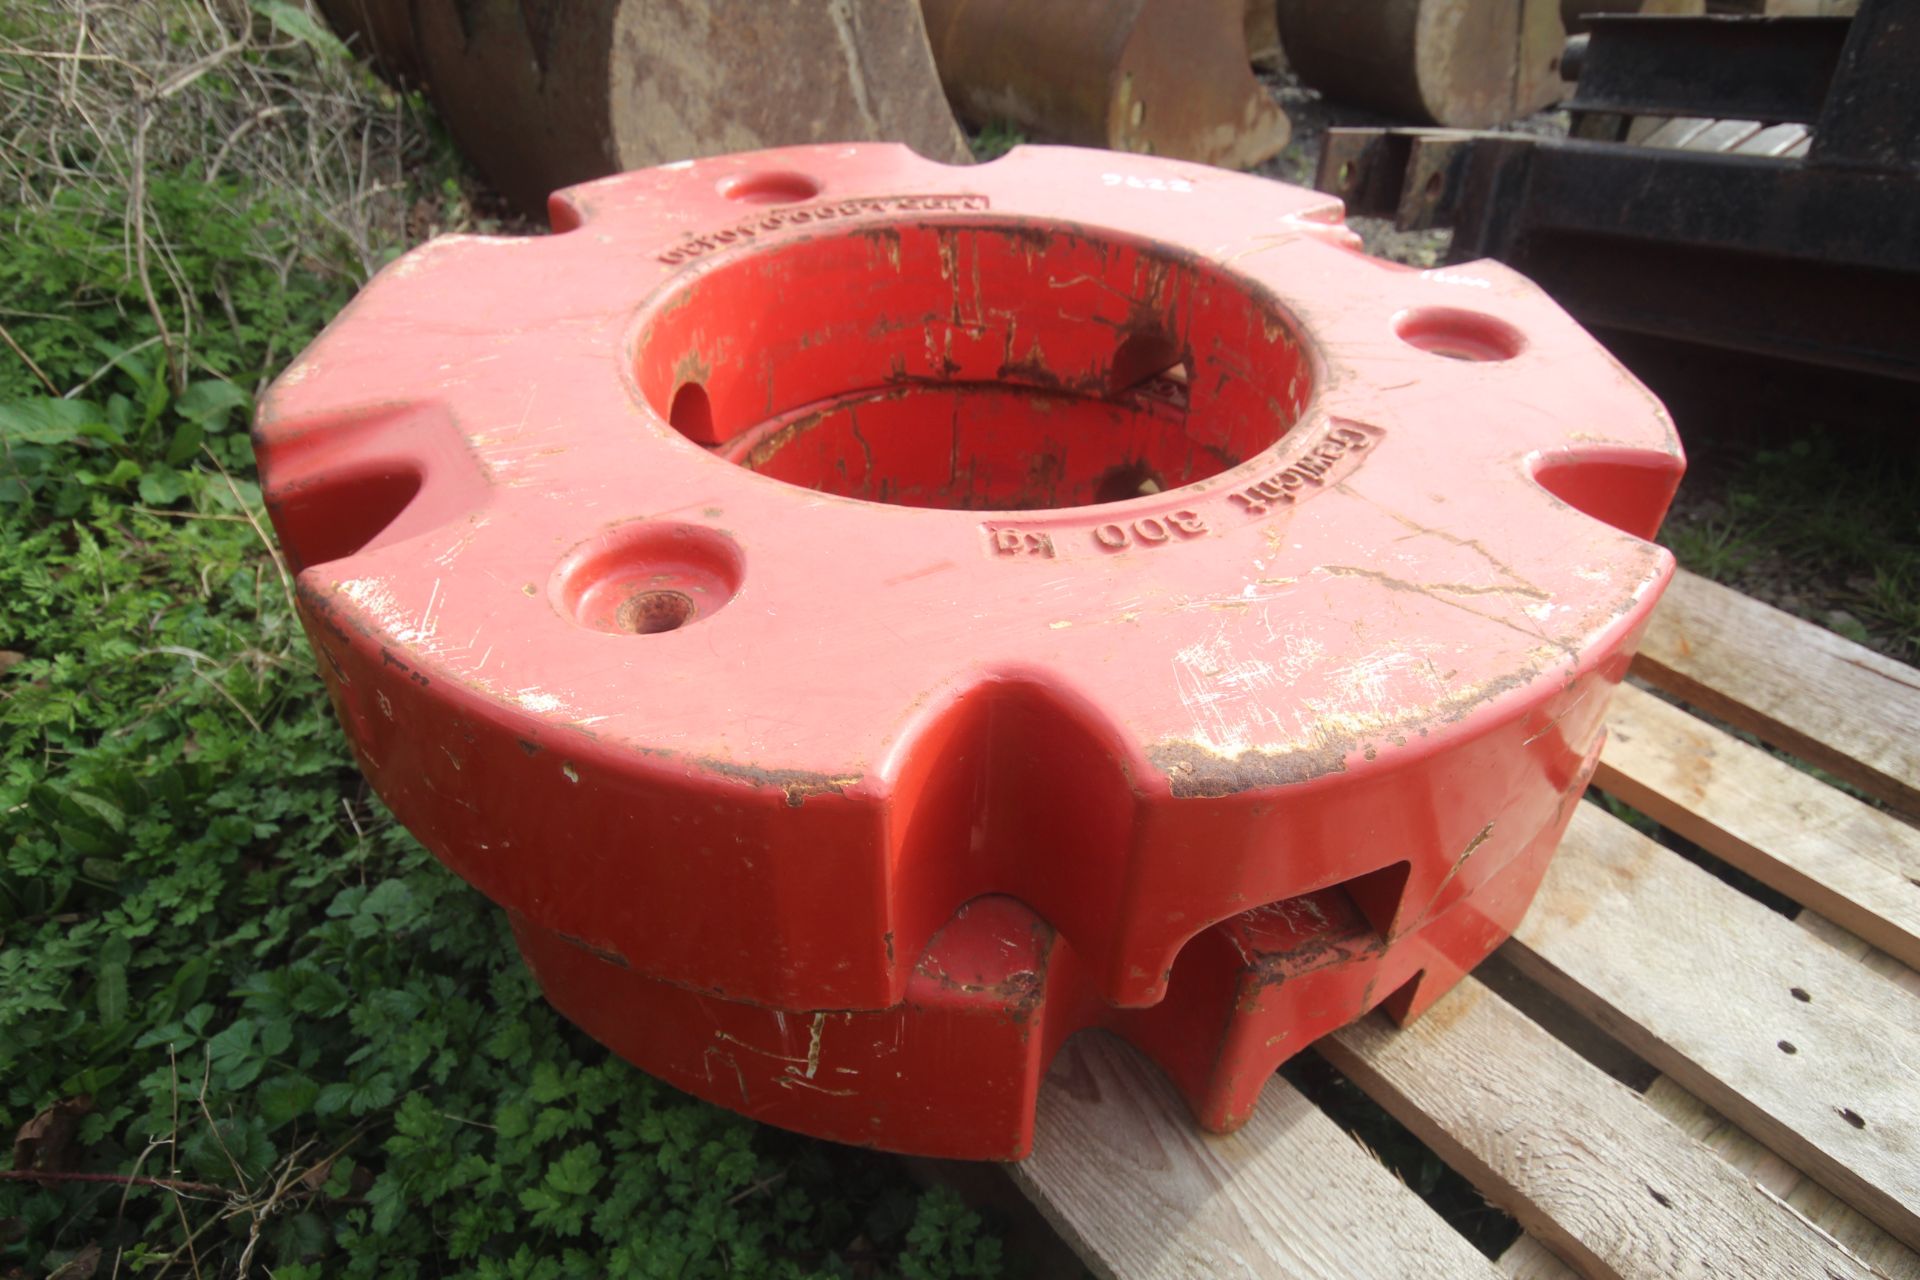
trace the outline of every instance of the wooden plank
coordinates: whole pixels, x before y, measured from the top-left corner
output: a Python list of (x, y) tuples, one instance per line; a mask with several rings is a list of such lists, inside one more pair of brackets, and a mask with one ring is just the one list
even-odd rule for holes
[[(1888, 1280), (1920, 1280), (1920, 1252), (1909, 1249), (1663, 1075), (1645, 1092), (1645, 1103), (1693, 1138), (1706, 1146), (1738, 1173), (1770, 1192)], [(1794, 922), (1811, 935), (1920, 996), (1920, 975), (1813, 913), (1804, 911)], [(1571, 1280), (1578, 1275), (1532, 1235), (1522, 1235), (1498, 1260), (1499, 1269), (1512, 1280)]]
[(1423, 1017), (1398, 1032), (1377, 1014), (1322, 1041), (1320, 1050), (1343, 1072), (1494, 1202), (1588, 1278), (1758, 1276), (1868, 1277), (1873, 1275), (1833, 1241), (1647, 1107), (1639, 1095), (1591, 1064), (1470, 977)]
[(1581, 805), (1532, 909), (1505, 952), (1515, 966), (1570, 1003), (1679, 1083), (1913, 1248), (1920, 1243), (1920, 1000), (1807, 936), (1783, 918), (1586, 803)]
[(1646, 1104), (1693, 1139), (1701, 1143), (1738, 1176), (1746, 1177), (1839, 1243), (1847, 1252), (1889, 1280), (1920, 1280), (1920, 1255), (1909, 1249), (1681, 1087), (1671, 1077), (1662, 1077), (1647, 1091)]
[(1498, 1259), (1497, 1265), (1502, 1274), (1512, 1280), (1579, 1280), (1579, 1274), (1563, 1262), (1535, 1237), (1523, 1235)]
[(1097, 1275), (1126, 1278), (1301, 1277), (1496, 1277), (1491, 1264), (1313, 1104), (1280, 1079), (1271, 1080), (1252, 1119), (1232, 1136), (1205, 1135), (1162, 1075), (1126, 1045), (1102, 1034), (1077, 1035), (1062, 1050), (1040, 1099), (1034, 1155), (1012, 1168), (1013, 1176)]
[[(1660, 1078), (1645, 1095), (1649, 1104), (1717, 1153), (1739, 1171), (1772, 1192), (1890, 1280), (1920, 1280), (1920, 1254), (1904, 1246), (1666, 1077)], [(1794, 922), (1812, 936), (1915, 994), (1920, 996), (1920, 975), (1812, 912), (1803, 912)]]
[(1677, 573), (1650, 622), (1634, 666), (1635, 673), (1691, 705), (1818, 766), (1905, 813), (1920, 814), (1920, 682), (1920, 673), (1830, 632), (1685, 571)]
[(1908, 964), (1920, 965), (1920, 832), (1642, 690), (1625, 685), (1618, 690), (1609, 713), (1609, 735), (1594, 782), (1597, 786), (1723, 859)]
[(1814, 911), (1804, 910), (1794, 919), (1797, 926), (1832, 949), (1862, 964), (1865, 968), (1920, 998), (1920, 971), (1871, 946), (1862, 939)]
[[(1774, 1195), (1887, 1280), (1920, 1280), (1920, 1253), (1906, 1247), (1666, 1077), (1662, 1076), (1645, 1092), (1646, 1104), (1707, 1147), (1738, 1173)], [(1811, 912), (1803, 912), (1794, 922), (1817, 939), (1920, 996), (1920, 975)], [(1576, 1274), (1534, 1237), (1522, 1236), (1499, 1258), (1498, 1267), (1513, 1280), (1567, 1280)]]

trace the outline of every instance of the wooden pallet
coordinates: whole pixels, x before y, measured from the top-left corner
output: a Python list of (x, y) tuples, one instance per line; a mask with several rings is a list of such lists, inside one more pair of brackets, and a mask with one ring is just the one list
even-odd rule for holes
[[(1082, 1035), (1063, 1051), (1041, 1100), (1036, 1155), (1013, 1170), (1014, 1180), (1097, 1275), (1120, 1277), (1882, 1277), (1920, 1279), (1920, 896), (1920, 830), (1637, 687), (1619, 691), (1596, 785), (1801, 905), (1791, 920), (1591, 805), (1582, 805), (1528, 918), (1492, 964), (1509, 975), (1502, 994), (1474, 976), (1413, 1025), (1398, 1031), (1376, 1015), (1320, 1043), (1327, 1059), (1525, 1228), (1501, 1260), (1488, 1261), (1300, 1092), (1275, 1078), (1253, 1120), (1231, 1137), (1201, 1134), (1167, 1082), (1117, 1040)], [(1920, 673), (1726, 589), (1682, 573), (1659, 608), (1634, 671), (1637, 678), (1799, 757), (1911, 817), (1920, 809)], [(1642, 1060), (1661, 1075), (1642, 1093), (1601, 1067), (1610, 1057)]]

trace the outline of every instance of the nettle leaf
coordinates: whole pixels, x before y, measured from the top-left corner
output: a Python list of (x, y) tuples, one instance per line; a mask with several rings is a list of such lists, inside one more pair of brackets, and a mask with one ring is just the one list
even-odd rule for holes
[(266, 18), (276, 29), (327, 56), (344, 60), (350, 57), (347, 47), (335, 36), (318, 23), (304, 7), (282, 0), (253, 0), (252, 9)]
[(210, 487), (208, 491), (214, 504), (230, 512), (236, 512), (243, 509), (258, 511), (262, 502), (262, 493), (257, 483), (253, 480), (234, 475), (231, 490), (225, 482)]
[(88, 402), (47, 397), (0, 402), (0, 439), (9, 445), (64, 445), (79, 439), (88, 427), (104, 425), (105, 420), (99, 407)]
[(268, 1057), (277, 1057), (289, 1048), (293, 1039), (293, 1027), (287, 1019), (275, 1019), (259, 1024), (259, 1048), (261, 1053)]
[(208, 1040), (206, 1047), (213, 1069), (222, 1075), (229, 1087), (242, 1088), (260, 1075), (264, 1063), (255, 1052), (256, 1028), (251, 1019), (241, 1018)]
[(110, 1030), (117, 1028), (125, 1022), (128, 1009), (128, 985), (125, 964), (108, 962), (100, 967), (95, 984), (95, 999), (103, 1027)]
[(323, 1117), (338, 1114), (347, 1110), (353, 1099), (355, 1087), (351, 1082), (337, 1081), (326, 1085), (320, 1090), (312, 1105), (315, 1113)]
[(251, 396), (239, 386), (223, 379), (204, 379), (193, 381), (175, 402), (175, 411), (208, 433), (217, 432), (224, 429), (234, 409), (243, 409), (251, 413), (253, 402)]
[(299, 1072), (265, 1078), (253, 1092), (262, 1118), (271, 1129), (277, 1129), (313, 1109), (322, 1089), (313, 1079)]
[(154, 507), (165, 507), (181, 499), (188, 491), (187, 477), (170, 465), (153, 464), (139, 473), (138, 492), (142, 502)]
[(87, 813), (116, 834), (124, 833), (126, 826), (126, 815), (120, 807), (106, 798), (81, 790), (76, 789), (64, 792), (64, 799), (74, 807)]
[(101, 836), (90, 830), (64, 823), (55, 823), (54, 830), (65, 847), (83, 858), (92, 857), (102, 857), (116, 852), (119, 848), (118, 842), (111, 838)]
[(197, 453), (206, 434), (206, 429), (201, 423), (189, 420), (176, 429), (164, 456), (165, 463), (170, 467), (177, 468), (183, 465)]
[(143, 470), (140, 463), (131, 458), (122, 458), (117, 461), (112, 469), (103, 476), (98, 477), (97, 484), (103, 488), (118, 489), (141, 476)]

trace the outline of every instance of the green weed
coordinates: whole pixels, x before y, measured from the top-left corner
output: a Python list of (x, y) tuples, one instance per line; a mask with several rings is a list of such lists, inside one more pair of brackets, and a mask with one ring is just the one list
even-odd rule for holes
[(1016, 147), (1025, 144), (1028, 140), (1023, 132), (1015, 125), (1005, 122), (991, 122), (969, 137), (969, 144), (976, 161), (985, 162), (997, 159)]
[(1880, 443), (1842, 438), (1830, 431), (1813, 431), (1785, 446), (1740, 453), (1703, 453), (1701, 473), (1722, 496), (1707, 510), (1682, 508), (1661, 537), (1685, 567), (1800, 613), (1859, 642), (1873, 642), (1909, 662), (1920, 658), (1920, 502), (1920, 458), (1905, 441)]
[[(135, 209), (114, 135), (24, 129), (16, 138), (52, 139), (27, 184), (0, 196), (0, 746), (0, 1128), (16, 1137), (14, 1169), (0, 1172), (0, 1273), (322, 1277), (901, 1276), (922, 1280), (999, 1274), (999, 1241), (951, 1193), (915, 1191), (893, 1161), (764, 1129), (651, 1081), (572, 1029), (540, 999), (498, 911), (443, 870), (383, 810), (361, 781), (330, 712), (267, 534), (244, 429), (259, 382), (311, 340), (369, 267), (398, 250), (398, 227), (351, 223), (265, 179), (286, 157), (256, 156), (209, 181), (207, 155), (231, 136), (225, 102), (265, 81), (372, 95), (375, 114), (394, 105), (308, 33), (304, 7), (262, 0), (228, 59), (166, 100), (180, 117), (145, 145), (192, 158), (143, 180)], [(59, 102), (59, 63), (0, 59), (0, 78), (41, 104)], [(10, 38), (73, 37), (70, 6), (25, 10)], [(155, 4), (177, 28), (238, 7)], [(148, 273), (127, 249), (135, 222), (152, 241)], [(295, 156), (326, 141), (290, 134)], [(216, 50), (233, 29), (200, 34)]]

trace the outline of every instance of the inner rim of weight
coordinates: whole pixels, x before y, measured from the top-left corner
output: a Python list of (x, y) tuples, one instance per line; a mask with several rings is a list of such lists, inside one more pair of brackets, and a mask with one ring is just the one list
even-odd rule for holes
[(783, 482), (838, 496), (908, 506), (977, 510), (1037, 510), (1121, 501), (1196, 484), (1270, 448), (1297, 423), (1311, 395), (1312, 370), (1295, 324), (1272, 297), (1217, 264), (1109, 230), (1007, 221), (862, 224), (762, 246), (687, 274), (651, 312), (635, 347), (635, 377), (650, 408), (683, 435), (732, 463)]

